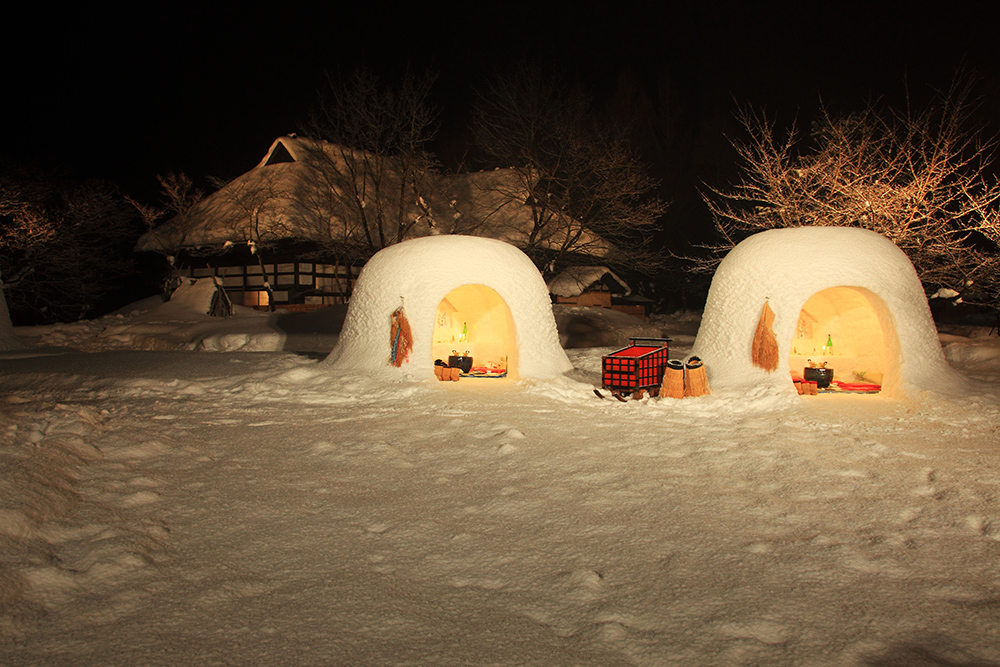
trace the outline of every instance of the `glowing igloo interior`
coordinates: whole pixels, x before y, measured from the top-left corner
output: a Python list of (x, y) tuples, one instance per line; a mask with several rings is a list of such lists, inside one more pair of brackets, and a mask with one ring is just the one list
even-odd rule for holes
[[(884, 301), (871, 291), (860, 287), (838, 286), (817, 292), (807, 300), (800, 312), (789, 356), (789, 369), (793, 377), (801, 377), (810, 360), (818, 364), (826, 362), (827, 366), (834, 369), (834, 381), (853, 383), (861, 382), (881, 385), (886, 371), (898, 359), (899, 345), (892, 317)], [(826, 344), (832, 341), (832, 349)]]
[(470, 284), (459, 287), (448, 293), (437, 306), (433, 334), (432, 355), (435, 360), (440, 359), (447, 362), (450, 355), (472, 356), (474, 371), (513, 375), (516, 371), (516, 333), (514, 323), (509, 307), (496, 291), (483, 285)]

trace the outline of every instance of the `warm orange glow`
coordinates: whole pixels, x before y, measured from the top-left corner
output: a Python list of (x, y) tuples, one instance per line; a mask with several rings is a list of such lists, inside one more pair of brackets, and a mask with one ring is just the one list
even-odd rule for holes
[[(483, 285), (465, 285), (449, 292), (437, 307), (433, 336), (432, 353), (434, 359), (448, 360), (448, 356), (455, 353), (462, 354), (468, 351), (475, 367), (507, 368), (508, 376), (513, 374), (516, 367), (516, 339), (514, 323), (508, 306), (496, 291)], [(468, 333), (462, 341), (466, 329)]]
[(243, 299), (243, 305), (248, 307), (263, 306), (269, 306), (269, 298), (268, 294), (264, 289), (259, 291), (250, 291), (244, 292)]
[[(898, 344), (891, 316), (886, 305), (878, 296), (866, 289), (854, 287), (834, 287), (815, 293), (804, 305), (799, 315), (796, 330), (792, 340), (788, 367), (794, 375), (800, 376), (809, 359), (817, 363), (825, 362), (834, 369), (834, 379), (846, 382), (867, 382), (881, 384), (886, 371), (898, 356)], [(834, 343), (832, 352), (825, 348), (829, 338)]]

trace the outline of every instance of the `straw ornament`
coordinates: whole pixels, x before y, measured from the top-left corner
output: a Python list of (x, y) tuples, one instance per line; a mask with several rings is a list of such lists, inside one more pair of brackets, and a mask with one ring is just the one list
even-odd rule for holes
[(402, 305), (391, 313), (391, 330), (390, 334), (391, 350), (390, 362), (393, 366), (400, 367), (404, 361), (408, 361), (413, 343), (412, 332)]
[(752, 347), (752, 361), (754, 365), (770, 372), (776, 371), (779, 358), (777, 341), (772, 327), (775, 316), (769, 306), (769, 302), (766, 300), (754, 335)]

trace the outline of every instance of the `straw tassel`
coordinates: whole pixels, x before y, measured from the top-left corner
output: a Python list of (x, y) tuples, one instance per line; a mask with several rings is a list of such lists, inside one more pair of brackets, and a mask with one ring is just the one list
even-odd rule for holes
[(413, 342), (411, 329), (405, 314), (404, 308), (400, 305), (391, 315), (391, 330), (390, 334), (391, 350), (390, 362), (393, 366), (400, 367), (404, 361), (408, 361)]
[(754, 337), (752, 347), (752, 361), (754, 365), (769, 372), (775, 371), (778, 367), (779, 358), (777, 341), (772, 327), (775, 316), (769, 305), (766, 299)]

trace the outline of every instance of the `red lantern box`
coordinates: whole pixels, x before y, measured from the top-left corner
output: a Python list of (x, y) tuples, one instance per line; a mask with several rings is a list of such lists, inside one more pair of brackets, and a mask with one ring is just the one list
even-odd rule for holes
[(631, 393), (644, 389), (658, 388), (662, 382), (664, 372), (669, 356), (669, 338), (652, 338), (630, 337), (630, 345), (602, 357), (602, 377), (603, 387), (617, 393)]

